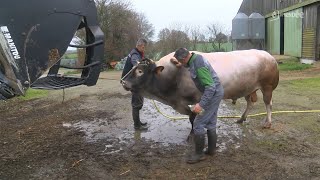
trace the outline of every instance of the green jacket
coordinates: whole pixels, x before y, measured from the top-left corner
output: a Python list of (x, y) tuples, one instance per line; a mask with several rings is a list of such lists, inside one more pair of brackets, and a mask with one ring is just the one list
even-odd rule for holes
[(191, 76), (192, 79), (197, 87), (203, 94), (199, 103), (202, 108), (206, 109), (214, 95), (217, 89), (221, 88), (223, 89), (220, 83), (219, 76), (218, 78), (217, 74), (207, 60), (203, 58), (204, 57), (198, 54), (192, 53), (192, 55), (189, 61), (188, 60), (188, 65)]

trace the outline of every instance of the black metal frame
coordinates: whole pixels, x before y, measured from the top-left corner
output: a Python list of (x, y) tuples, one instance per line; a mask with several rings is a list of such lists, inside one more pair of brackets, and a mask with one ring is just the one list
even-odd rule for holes
[[(93, 86), (97, 82), (100, 72), (104, 51), (104, 36), (98, 24), (97, 17), (97, 10), (93, 0), (29, 0), (28, 3), (23, 4), (18, 0), (7, 0), (1, 3), (0, 12), (0, 27), (4, 27), (8, 29), (11, 39), (0, 44), (0, 52), (6, 53), (5, 58), (0, 59), (0, 65), (5, 64), (2, 71), (0, 67), (0, 95), (2, 91), (11, 92), (11, 96), (5, 95), (7, 99), (14, 95), (23, 95), (28, 88), (49, 89), (58, 89), (81, 85)], [(58, 74), (61, 56), (65, 53), (69, 45), (73, 47), (81, 48), (85, 48), (86, 56), (84, 65), (77, 68), (84, 68), (80, 77), (64, 77)], [(86, 30), (86, 45), (79, 46), (77, 45), (70, 45), (70, 43), (76, 31), (83, 28)], [(11, 57), (13, 52), (9, 52), (10, 48), (9, 42), (13, 42), (21, 58), (15, 59)], [(40, 77), (49, 69), (48, 77)], [(14, 62), (15, 66), (11, 63)]]

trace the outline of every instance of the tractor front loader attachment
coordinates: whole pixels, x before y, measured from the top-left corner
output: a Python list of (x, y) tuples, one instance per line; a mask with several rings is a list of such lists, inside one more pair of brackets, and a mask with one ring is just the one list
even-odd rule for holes
[[(97, 11), (94, 0), (30, 0), (26, 1), (14, 0), (5, 0), (1, 2), (0, 11), (0, 100), (11, 98), (17, 95), (24, 95), (28, 88), (49, 89), (61, 89), (81, 85), (93, 86), (97, 82), (100, 72), (104, 49), (104, 36), (98, 24), (97, 17)], [(57, 73), (61, 67), (60, 61), (69, 46), (76, 48), (83, 48), (85, 53), (85, 60), (84, 64), (77, 67), (70, 67), (68, 68), (83, 69), (80, 77), (69, 76), (64, 76)], [(69, 45), (78, 29), (85, 32), (85, 45)], [(46, 76), (43, 75), (48, 72)]]

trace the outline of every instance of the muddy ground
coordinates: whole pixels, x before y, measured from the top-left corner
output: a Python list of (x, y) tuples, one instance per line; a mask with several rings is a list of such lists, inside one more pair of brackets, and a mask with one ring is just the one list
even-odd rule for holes
[[(250, 118), (242, 125), (236, 124), (234, 118), (227, 119), (219, 118), (218, 123), (218, 141), (219, 149), (215, 157), (208, 157), (207, 160), (193, 165), (186, 164), (186, 158), (193, 148), (186, 140), (191, 127), (187, 119), (173, 121), (158, 113), (152, 101), (146, 100), (141, 114), (142, 120), (148, 122), (150, 126), (147, 132), (137, 132), (133, 130), (133, 124), (131, 118), (130, 94), (122, 89), (119, 83), (120, 72), (103, 72), (97, 86), (91, 87), (78, 87), (65, 90), (64, 98), (62, 90), (56, 91), (50, 91), (48, 97), (24, 101), (16, 99), (0, 103), (0, 180), (13, 179), (320, 179), (320, 113), (307, 113), (273, 114), (273, 125), (271, 129), (262, 129), (263, 116)], [(281, 73), (281, 81), (274, 94), (273, 110), (301, 110), (320, 109), (320, 89), (300, 91), (292, 88), (291, 80), (312, 77), (320, 77), (319, 64), (318, 68), (297, 72)], [(245, 100), (238, 100), (236, 105), (232, 105), (230, 101), (222, 101), (219, 111), (219, 116), (240, 115), (245, 107)], [(175, 117), (182, 117), (169, 107), (156, 102), (162, 113)], [(265, 112), (260, 93), (259, 98), (251, 114)]]

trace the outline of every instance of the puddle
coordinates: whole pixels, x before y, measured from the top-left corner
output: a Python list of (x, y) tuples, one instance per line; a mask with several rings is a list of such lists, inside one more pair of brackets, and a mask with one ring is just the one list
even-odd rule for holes
[(112, 145), (105, 145), (105, 148), (103, 152), (102, 150), (102, 153), (107, 154), (112, 154), (120, 152), (122, 150), (121, 146), (120, 149), (114, 149), (117, 148)]
[[(112, 123), (107, 123), (105, 119), (95, 119), (91, 121), (83, 120), (74, 124), (64, 123), (62, 127), (71, 128), (75, 128), (85, 133), (85, 137), (88, 142), (93, 142), (102, 139), (106, 139), (117, 140), (116, 143), (127, 144), (132, 141), (141, 139), (148, 140), (167, 146), (171, 144), (185, 144), (188, 136), (191, 130), (191, 125), (187, 116), (178, 113), (168, 106), (155, 101), (156, 104), (160, 111), (166, 115), (174, 117), (185, 117), (185, 119), (173, 120), (167, 118), (160, 114), (155, 107), (152, 100), (146, 99), (144, 105), (140, 112), (141, 120), (148, 123), (149, 128), (148, 131), (134, 131), (132, 123), (128, 124), (127, 120), (121, 119)], [(218, 119), (217, 126), (218, 141), (219, 151), (224, 151), (229, 144), (236, 148), (240, 147), (239, 140), (242, 135), (242, 131), (238, 124), (234, 123), (236, 121), (232, 119)], [(221, 116), (235, 115), (240, 113), (227, 106), (223, 100), (220, 105), (218, 114)], [(105, 150), (109, 153), (115, 153), (121, 151), (118, 149), (113, 149), (111, 145), (107, 145)]]
[(62, 126), (64, 127), (69, 128), (73, 125), (70, 123), (63, 123)]
[[(155, 101), (156, 104), (162, 113), (171, 117), (186, 117), (186, 119), (173, 120), (169, 119), (158, 113), (151, 100), (146, 100), (144, 108), (142, 110), (142, 119), (147, 120), (148, 124), (150, 124), (149, 131), (141, 133), (141, 137), (155, 141), (164, 145), (175, 144), (185, 144), (188, 136), (191, 130), (191, 125), (187, 116), (178, 113), (169, 106), (160, 103)], [(222, 150), (228, 144), (232, 143), (237, 148), (241, 145), (236, 143), (240, 138), (242, 134), (242, 131), (238, 124), (234, 123), (235, 121), (231, 119), (223, 119), (222, 122), (219, 118), (217, 122), (218, 145)], [(223, 100), (220, 105), (218, 114), (221, 116), (226, 116), (230, 115), (239, 114), (239, 112), (232, 110), (226, 105)]]
[[(85, 121), (83, 120), (73, 124), (70, 126), (68, 126), (77, 129), (82, 132), (84, 132), (86, 136), (85, 137), (88, 142), (94, 142), (101, 139), (114, 139), (120, 135), (123, 131), (116, 125), (118, 124), (108, 124), (105, 119), (95, 119), (91, 121)], [(63, 125), (64, 127), (68, 127), (64, 124)]]

